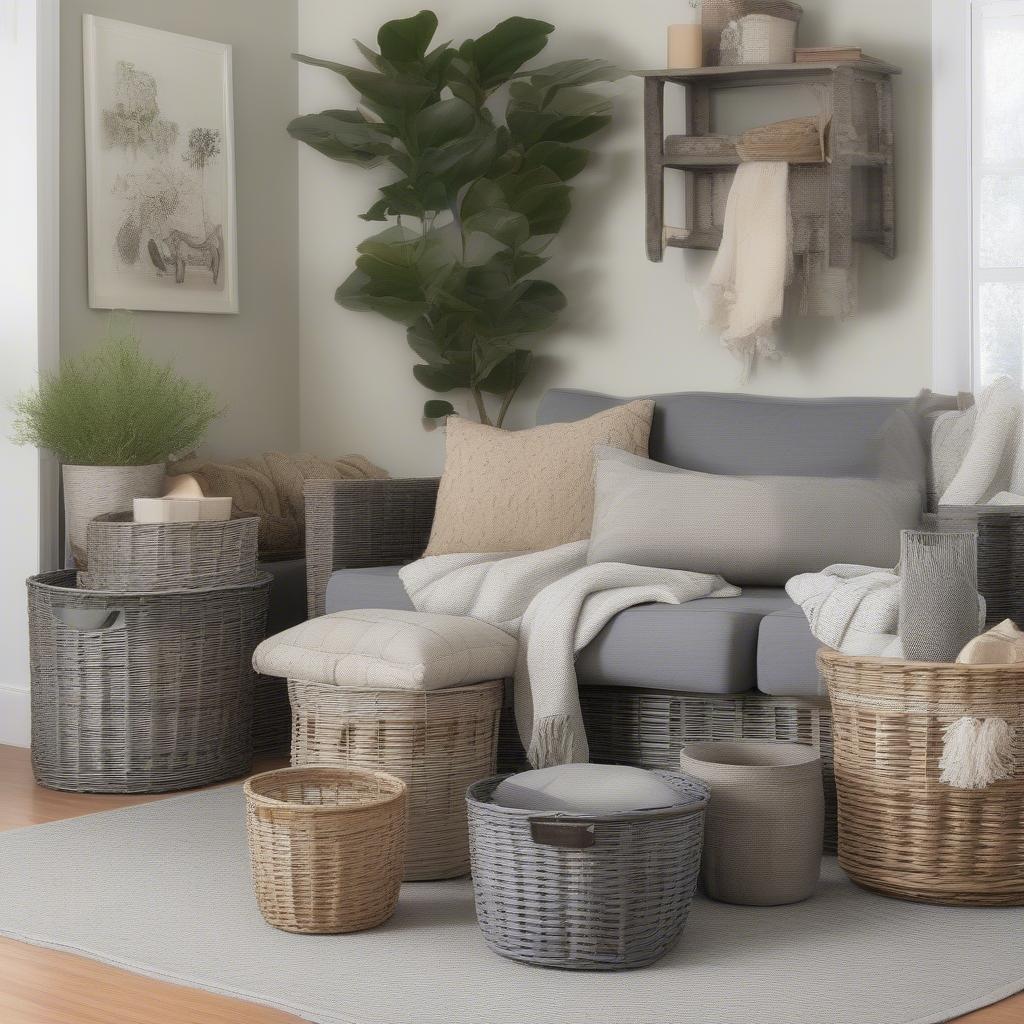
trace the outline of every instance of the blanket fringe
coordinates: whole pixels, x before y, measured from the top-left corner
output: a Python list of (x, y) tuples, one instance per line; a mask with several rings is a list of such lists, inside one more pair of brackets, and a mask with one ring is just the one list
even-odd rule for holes
[(573, 762), (573, 731), (570, 724), (570, 718), (566, 715), (557, 715), (539, 719), (534, 725), (533, 734), (527, 754), (528, 761), (535, 768), (539, 769)]

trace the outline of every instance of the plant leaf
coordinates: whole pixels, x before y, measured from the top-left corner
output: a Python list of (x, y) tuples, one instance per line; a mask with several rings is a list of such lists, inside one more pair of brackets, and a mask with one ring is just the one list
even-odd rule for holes
[(328, 69), (345, 78), (366, 100), (375, 105), (375, 110), (387, 120), (386, 114), (380, 108), (390, 109), (410, 113), (417, 111), (435, 95), (435, 90), (430, 84), (406, 75), (387, 74), (356, 68), (330, 61), (293, 53), (294, 58), (301, 63)]
[(437, 147), (471, 133), (476, 123), (477, 117), (476, 109), (464, 100), (456, 97), (444, 100), (426, 107), (418, 112), (413, 122), (413, 133), (419, 150)]
[(377, 39), (381, 54), (384, 58), (394, 61), (412, 61), (423, 58), (438, 26), (437, 16), (431, 11), (422, 9), (418, 14), (408, 18), (389, 21), (380, 28)]
[(461, 215), (464, 220), (468, 219), (478, 213), (495, 208), (507, 208), (508, 204), (503, 189), (496, 181), (486, 178), (480, 178), (471, 185), (464, 195), (461, 206)]
[(549, 168), (561, 181), (568, 181), (580, 173), (588, 162), (589, 152), (583, 149), (549, 141), (537, 143), (528, 149), (524, 156), (522, 167), (524, 171), (539, 167)]
[(471, 386), (471, 376), (468, 368), (458, 367), (451, 365), (442, 366), (428, 365), (416, 365), (412, 368), (415, 379), (431, 390), (444, 393), (459, 388), (466, 388)]
[(450, 402), (443, 400), (429, 400), (424, 403), (423, 412), (424, 418), (431, 419), (438, 419), (446, 417), (455, 413), (455, 408)]
[(528, 349), (518, 348), (497, 365), (485, 379), (478, 382), (477, 386), (487, 393), (503, 395), (520, 386), (528, 373), (532, 354)]
[(390, 130), (385, 126), (367, 123), (357, 111), (329, 110), (316, 114), (306, 115), (295, 118), (287, 126), (288, 134), (332, 159), (368, 167), (378, 164), (394, 151), (390, 138)]
[(515, 248), (523, 244), (530, 237), (530, 226), (527, 218), (520, 213), (506, 209), (491, 208), (475, 214), (464, 220), (463, 225), (466, 232), (482, 232), (508, 247)]
[(505, 82), (527, 61), (538, 54), (546, 45), (548, 35), (554, 31), (554, 26), (542, 21), (518, 17), (510, 17), (477, 39), (466, 42), (460, 50), (460, 55), (475, 64), (480, 85), (488, 92)]

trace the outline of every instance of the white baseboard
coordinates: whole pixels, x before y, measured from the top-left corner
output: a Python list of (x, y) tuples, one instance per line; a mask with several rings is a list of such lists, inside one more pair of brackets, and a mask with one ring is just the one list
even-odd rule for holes
[(31, 733), (30, 694), (28, 689), (9, 685), (0, 685), (0, 744), (29, 748)]

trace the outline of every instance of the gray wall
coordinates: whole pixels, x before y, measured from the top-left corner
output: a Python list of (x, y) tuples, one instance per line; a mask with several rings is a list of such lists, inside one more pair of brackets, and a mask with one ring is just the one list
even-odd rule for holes
[(65, 356), (79, 353), (104, 334), (108, 313), (88, 308), (82, 47), (82, 14), (93, 14), (231, 44), (233, 52), (240, 314), (224, 315), (141, 312), (135, 321), (146, 352), (171, 361), (180, 372), (211, 385), (227, 408), (221, 419), (212, 426), (203, 452), (220, 457), (240, 456), (270, 449), (295, 450), (298, 446), (298, 347), (297, 326), (298, 208), (297, 145), (285, 134), (285, 125), (297, 110), (297, 72), (290, 58), (297, 38), (297, 3), (287, 0), (61, 0), (61, 351)]

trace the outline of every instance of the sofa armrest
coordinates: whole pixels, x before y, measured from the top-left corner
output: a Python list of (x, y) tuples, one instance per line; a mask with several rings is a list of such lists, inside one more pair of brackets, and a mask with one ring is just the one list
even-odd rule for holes
[(420, 557), (429, 540), (439, 482), (437, 478), (413, 479), (309, 480), (304, 487), (306, 534), (308, 612), (311, 618), (324, 614), (327, 584), (332, 573), (338, 569), (404, 563)]

